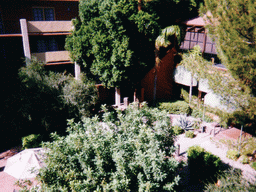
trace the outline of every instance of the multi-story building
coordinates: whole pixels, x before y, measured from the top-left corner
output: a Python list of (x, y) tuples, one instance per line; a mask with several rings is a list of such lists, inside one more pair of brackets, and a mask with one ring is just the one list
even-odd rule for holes
[[(69, 52), (65, 50), (65, 40), (67, 35), (71, 34), (72, 26), (72, 19), (78, 17), (78, 8), (79, 0), (2, 0), (0, 3), (0, 45), (1, 71), (2, 93), (5, 95), (15, 88), (15, 83), (18, 69), (23, 65), (25, 65), (25, 60), (35, 57), (36, 59), (45, 63), (47, 69), (58, 72), (62, 72), (66, 71), (76, 76), (79, 75), (80, 67), (72, 62), (69, 56)], [(112, 103), (114, 91), (113, 90), (109, 91), (100, 85), (97, 85), (100, 94), (100, 100), (104, 102), (109, 99)]]
[(66, 36), (70, 34), (71, 28), (71, 20), (78, 16), (78, 0), (2, 0), (0, 4), (0, 52), (1, 62), (5, 66), (4, 69), (8, 71), (8, 75), (14, 69), (18, 69), (22, 64), (25, 58), (30, 58), (34, 57), (46, 63), (46, 65), (55, 70), (62, 68), (74, 73), (74, 65), (70, 60), (68, 52), (64, 48)]

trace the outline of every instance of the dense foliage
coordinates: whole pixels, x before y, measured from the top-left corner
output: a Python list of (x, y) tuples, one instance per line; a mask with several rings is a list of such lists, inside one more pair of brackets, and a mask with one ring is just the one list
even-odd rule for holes
[(30, 135), (23, 137), (22, 138), (22, 149), (26, 149), (33, 148), (41, 147), (41, 144), (43, 139), (41, 135), (39, 134), (30, 134)]
[(168, 111), (171, 114), (186, 114), (190, 115), (192, 113), (192, 109), (190, 108), (189, 104), (184, 101), (180, 100), (176, 100), (178, 101), (168, 102), (159, 102), (158, 105), (159, 105), (158, 107), (159, 109)]
[[(250, 90), (246, 88), (242, 85), (240, 80), (233, 77), (231, 70), (220, 70), (213, 66), (211, 62), (204, 60), (200, 52), (200, 46), (196, 46), (187, 54), (183, 54), (183, 59), (180, 65), (182, 65), (193, 73), (197, 81), (202, 80), (207, 82), (211, 91), (216, 94), (220, 97), (222, 104), (227, 107), (221, 110), (208, 107), (207, 106), (207, 110), (218, 115), (221, 119), (221, 123), (224, 125), (230, 125), (239, 127), (242, 125), (248, 129), (245, 130), (254, 134), (256, 133), (254, 128), (256, 124), (255, 118), (256, 112), (255, 106), (256, 98), (252, 95)], [(187, 101), (189, 101), (187, 92), (183, 90), (182, 91), (183, 98)], [(198, 103), (197, 99), (192, 97), (191, 104)]]
[(170, 157), (175, 149), (173, 145), (173, 132), (170, 128), (170, 122), (167, 114), (156, 109), (150, 109), (146, 106), (139, 110), (135, 105), (129, 107), (124, 114), (119, 110), (117, 118), (113, 118), (114, 114), (111, 112), (104, 111), (102, 122), (98, 116), (91, 118), (85, 118), (80, 122), (75, 124), (73, 120), (69, 120), (68, 134), (65, 138), (54, 134), (54, 142), (45, 143), (44, 146), (48, 148), (47, 157), (45, 161), (47, 166), (39, 173), (39, 178), (43, 185), (43, 190), (48, 191), (166, 191), (171, 191), (178, 183), (179, 177), (176, 173), (178, 167), (178, 163), (174, 158)]
[(205, 13), (208, 11), (206, 15), (209, 23), (208, 28), (210, 33), (214, 38), (217, 45), (218, 52), (222, 62), (230, 71), (234, 78), (240, 80), (241, 84), (248, 86), (251, 90), (251, 91), (255, 96), (256, 90), (256, 54), (255, 56), (256, 48), (255, 44), (256, 32), (255, 26), (256, 22), (255, 20), (256, 14), (256, 5), (254, 1), (250, 0), (240, 0), (236, 1), (228, 0), (229, 1), (223, 0), (206, 0), (204, 9), (201, 10)]
[(242, 106), (241, 110), (236, 113), (241, 114), (243, 118), (232, 118), (240, 123), (237, 124), (243, 124), (250, 127), (255, 127), (256, 123), (255, 121), (256, 109), (255, 107), (256, 99), (256, 48), (255, 44), (256, 32), (255, 26), (256, 22), (255, 17), (256, 11), (256, 5), (254, 1), (250, 0), (246, 1), (242, 0), (235, 1), (229, 0), (205, 0), (205, 6), (202, 8), (201, 12), (206, 15), (208, 25), (207, 26), (209, 32), (215, 40), (218, 53), (222, 63), (224, 64), (233, 77), (237, 82), (238, 86), (234, 86), (234, 88), (230, 89), (230, 92), (238, 92), (234, 90), (238, 90), (243, 93), (244, 97), (242, 100), (238, 94), (239, 102), (244, 103), (246, 100), (247, 104)]
[(84, 116), (90, 115), (90, 108), (94, 105), (97, 99), (96, 85), (85, 79), (80, 80), (82, 81), (76, 81), (73, 76), (47, 71), (42, 63), (33, 60), (26, 66), (22, 67), (19, 71), (19, 76), (20, 84), (16, 92), (5, 101), (5, 104), (3, 109), (4, 113), (1, 114), (0, 118), (3, 123), (2, 126), (8, 128), (4, 130), (7, 138), (11, 138), (6, 145), (21, 145), (21, 137), (32, 134), (42, 134), (42, 138), (45, 134), (48, 135), (53, 131), (58, 131), (58, 133), (65, 133), (66, 119), (70, 118), (74, 118), (78, 119)]
[(205, 151), (205, 149), (199, 146), (193, 146), (188, 149), (187, 153), (188, 157), (188, 165), (190, 170), (191, 176), (190, 180), (197, 181), (211, 181), (216, 179), (217, 175), (221, 173), (223, 170), (223, 166), (220, 158), (214, 155), (209, 152)]
[[(191, 0), (186, 2), (177, 0), (158, 0), (142, 1), (142, 9), (138, 12), (138, 1), (134, 0), (81, 0), (79, 3), (79, 17), (74, 22), (74, 29), (71, 36), (67, 37), (66, 47), (71, 53), (72, 59), (84, 67), (86, 75), (98, 80), (108, 87), (127, 85), (133, 85), (143, 78), (142, 74), (146, 72), (147, 66), (151, 69), (154, 65), (154, 56), (155, 41), (161, 30), (168, 26), (175, 24), (179, 20), (187, 15), (188, 12), (195, 14), (197, 10), (200, 1)], [(178, 14), (183, 12), (187, 14)]]

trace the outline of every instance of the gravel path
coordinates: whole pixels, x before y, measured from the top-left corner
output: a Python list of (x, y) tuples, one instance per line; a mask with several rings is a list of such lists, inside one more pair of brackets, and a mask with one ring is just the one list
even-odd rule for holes
[(194, 145), (198, 145), (204, 148), (204, 149), (221, 158), (222, 161), (226, 164), (232, 167), (237, 168), (242, 170), (243, 176), (249, 180), (256, 182), (255, 178), (256, 174), (256, 171), (247, 164), (243, 164), (237, 161), (234, 161), (226, 157), (226, 153), (228, 149), (222, 145), (223, 146), (218, 145), (216, 139), (215, 141), (213, 136), (208, 133), (198, 133), (196, 137), (192, 139), (190, 138), (186, 138), (184, 134), (178, 136), (175, 143), (176, 147), (179, 143), (180, 147), (180, 155), (186, 157), (186, 152), (188, 148)]

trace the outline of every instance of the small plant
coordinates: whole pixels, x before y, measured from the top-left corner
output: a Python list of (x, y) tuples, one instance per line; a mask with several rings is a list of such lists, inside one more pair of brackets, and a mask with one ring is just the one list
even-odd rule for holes
[(25, 179), (26, 180), (21, 179), (17, 181), (16, 181), (14, 185), (19, 186), (17, 187), (21, 187), (20, 188), (19, 192), (37, 192), (39, 191), (39, 187), (37, 186), (32, 186), (33, 182), (32, 184), (31, 180)]
[(22, 138), (22, 147), (23, 149), (34, 148), (41, 147), (42, 138), (40, 134), (32, 134), (27, 136), (26, 136)]
[(195, 136), (193, 131), (190, 130), (185, 132), (185, 137), (190, 138), (194, 138)]
[(240, 156), (239, 161), (243, 164), (248, 164), (249, 162), (249, 158), (245, 155), (241, 155), (241, 158)]
[(174, 126), (172, 126), (173, 131), (175, 135), (180, 135), (180, 134), (184, 133), (184, 131), (180, 126), (176, 125)]
[(202, 122), (202, 120), (196, 120), (195, 122), (194, 120), (193, 128), (197, 130), (200, 129), (200, 126)]
[(253, 169), (256, 170), (256, 162), (253, 162), (250, 164)]
[(227, 151), (226, 157), (228, 158), (236, 161), (239, 157), (240, 156), (238, 151), (236, 150), (231, 149)]
[(188, 114), (183, 114), (185, 115), (180, 115), (180, 118), (178, 120), (179, 125), (183, 130), (187, 131), (193, 129), (193, 123), (188, 120), (187, 115)]

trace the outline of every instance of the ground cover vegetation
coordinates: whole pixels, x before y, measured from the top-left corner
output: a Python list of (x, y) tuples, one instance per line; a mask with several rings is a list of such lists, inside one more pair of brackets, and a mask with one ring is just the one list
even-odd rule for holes
[(170, 121), (166, 112), (155, 109), (151, 109), (145, 105), (140, 110), (137, 105), (130, 105), (126, 112), (117, 111), (117, 119), (113, 112), (109, 112), (103, 107), (104, 112), (101, 120), (98, 115), (92, 118), (83, 118), (82, 122), (76, 123), (71, 119), (67, 128), (68, 134), (65, 138), (53, 133), (54, 141), (43, 144), (48, 150), (45, 162), (47, 166), (41, 170), (39, 174), (39, 179), (42, 184), (42, 190), (49, 191), (150, 191), (173, 191), (178, 184), (179, 178), (176, 172), (180, 164), (171, 156), (175, 150), (174, 143), (174, 135), (172, 129), (170, 129)]
[[(31, 60), (31, 62), (19, 70), (19, 77), (20, 83), (18, 88), (14, 94), (5, 100), (4, 111), (0, 116), (4, 126), (9, 128), (4, 130), (6, 137), (1, 141), (4, 147), (9, 147), (17, 145), (21, 145), (21, 138), (31, 134), (35, 134), (23, 139), (24, 144), (23, 148), (27, 148), (31, 142), (38, 143), (38, 138), (47, 138), (51, 132), (56, 131), (60, 134), (65, 134), (65, 128), (67, 123), (66, 119), (74, 118), (79, 119), (83, 116), (91, 116), (91, 110), (96, 103), (97, 99), (97, 91), (94, 83), (87, 80), (84, 75), (81, 77), (81, 81), (76, 81), (72, 76), (61, 73), (57, 73), (46, 70), (43, 64), (38, 62), (35, 60)], [(36, 135), (41, 134), (40, 137)]]
[(233, 169), (231, 167), (231, 169), (224, 171), (224, 173), (219, 175), (217, 178), (218, 179), (217, 183), (208, 183), (205, 187), (205, 192), (216, 192), (223, 191), (227, 192), (240, 191), (254, 191), (256, 190), (256, 186), (255, 184), (248, 181), (244, 178), (241, 172), (241, 170)]
[(227, 140), (220, 140), (220, 144), (221, 143), (228, 147), (229, 150), (228, 150), (226, 155), (227, 157), (236, 161), (237, 160), (244, 164), (250, 164), (253, 168), (253, 163), (256, 162), (256, 138), (254, 137), (248, 137), (246, 138), (242, 137), (241, 140), (239, 138), (237, 141)]
[(256, 35), (255, 22), (256, 6), (255, 2), (250, 0), (248, 1), (240, 0), (235, 2), (230, 0), (226, 1), (209, 0), (205, 0), (204, 6), (201, 10), (202, 17), (204, 13), (208, 25), (206, 26), (209, 31), (209, 33), (215, 41), (219, 57), (228, 70), (234, 80), (233, 82), (233, 87), (229, 92), (232, 99), (238, 98), (238, 104), (240, 104), (240, 109), (234, 114), (233, 121), (237, 124), (242, 124), (247, 127), (251, 127), (251, 132), (255, 133), (255, 117), (256, 111), (255, 107), (256, 100), (255, 96), (256, 92), (256, 59), (255, 55), (256, 51), (255, 41)]

